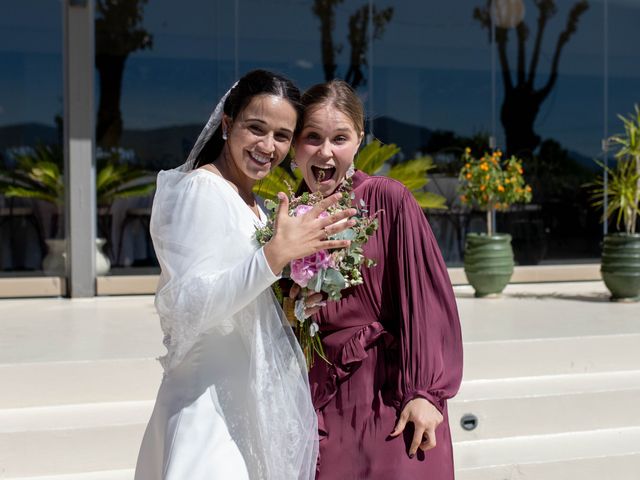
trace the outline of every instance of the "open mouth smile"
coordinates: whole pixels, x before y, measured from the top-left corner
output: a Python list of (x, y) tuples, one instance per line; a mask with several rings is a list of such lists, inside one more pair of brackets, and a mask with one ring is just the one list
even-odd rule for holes
[(266, 165), (270, 163), (272, 161), (273, 157), (268, 155), (264, 155), (256, 152), (249, 152), (250, 157), (258, 163), (262, 165)]
[(335, 176), (336, 168), (332, 166), (315, 166), (311, 166), (311, 170), (317, 183), (321, 183), (324, 182), (329, 181)]

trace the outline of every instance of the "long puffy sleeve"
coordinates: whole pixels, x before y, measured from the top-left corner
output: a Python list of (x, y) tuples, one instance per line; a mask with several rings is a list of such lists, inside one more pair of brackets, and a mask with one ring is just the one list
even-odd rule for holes
[(165, 343), (169, 352), (163, 361), (165, 368), (178, 362), (200, 333), (217, 326), (224, 329), (233, 328), (230, 318), (264, 292), (278, 278), (271, 270), (262, 251), (252, 239), (255, 226), (247, 221), (246, 206), (240, 205), (229, 186), (209, 172), (193, 172), (188, 174), (169, 170), (158, 175), (158, 188), (152, 209), (151, 234), (162, 271), (155, 302), (165, 334)]
[(395, 307), (399, 320), (402, 408), (409, 401), (417, 397), (424, 397), (442, 412), (444, 407), (444, 401), (457, 393), (462, 377), (462, 344), (460, 324), (454, 294), (445, 264), (431, 229), (421, 209), (409, 191), (405, 190), (395, 221), (394, 229), (391, 234), (388, 266), (393, 270)]

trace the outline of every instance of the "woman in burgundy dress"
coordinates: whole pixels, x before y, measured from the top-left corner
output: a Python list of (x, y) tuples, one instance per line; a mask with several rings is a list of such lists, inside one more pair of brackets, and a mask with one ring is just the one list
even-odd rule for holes
[(447, 400), (456, 394), (462, 377), (462, 341), (456, 305), (449, 277), (434, 236), (422, 211), (410, 192), (400, 183), (389, 178), (369, 176), (353, 169), (353, 161), (364, 135), (364, 116), (362, 104), (352, 89), (341, 80), (313, 86), (302, 97), (305, 113), (303, 127), (296, 139), (296, 163), (302, 171), (307, 188), (327, 195), (333, 193), (347, 176), (352, 176), (355, 202), (364, 201), (370, 212), (379, 212), (379, 228), (365, 246), (365, 255), (376, 260), (377, 266), (363, 269), (363, 284), (344, 291), (342, 300), (306, 310), (316, 314), (329, 364), (317, 358), (310, 373), (313, 402), (318, 415), (320, 446), (317, 480), (454, 479), (454, 470), (451, 439), (447, 415)]

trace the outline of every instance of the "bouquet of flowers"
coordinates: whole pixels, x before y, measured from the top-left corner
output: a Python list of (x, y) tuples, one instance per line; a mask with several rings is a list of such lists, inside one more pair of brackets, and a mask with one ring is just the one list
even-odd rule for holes
[[(319, 328), (316, 322), (304, 314), (304, 295), (309, 292), (324, 292), (331, 301), (340, 300), (344, 289), (364, 283), (361, 272), (361, 266), (371, 267), (375, 265), (375, 260), (366, 258), (363, 253), (363, 246), (378, 227), (378, 221), (375, 214), (370, 216), (363, 201), (357, 206), (351, 205), (355, 197), (353, 192), (351, 179), (346, 179), (339, 190), (342, 195), (340, 201), (321, 214), (321, 218), (349, 208), (356, 208), (357, 214), (353, 217), (356, 221), (355, 225), (330, 237), (334, 240), (351, 240), (350, 247), (330, 251), (322, 250), (310, 256), (291, 261), (283, 272), (283, 277), (289, 278), (302, 287), (302, 299), (296, 301), (293, 309), (287, 308), (287, 299), (280, 295), (285, 312), (295, 328), (299, 342), (304, 353), (309, 369), (313, 364), (314, 352), (327, 362), (318, 332)], [(305, 215), (317, 203), (323, 199), (322, 194), (306, 192), (297, 197), (290, 187), (289, 192), (289, 216)], [(276, 203), (266, 199), (265, 206), (269, 213), (267, 223), (256, 231), (256, 239), (260, 245), (266, 244), (273, 236), (275, 224)]]

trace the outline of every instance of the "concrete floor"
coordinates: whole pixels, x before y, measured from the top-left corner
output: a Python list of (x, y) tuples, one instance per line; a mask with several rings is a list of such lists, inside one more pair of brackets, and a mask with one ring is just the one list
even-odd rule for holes
[[(611, 478), (637, 480), (640, 469), (640, 418), (636, 415), (640, 397), (640, 304), (612, 303), (602, 282), (509, 285), (500, 298), (474, 299), (471, 287), (455, 287), (465, 341), (465, 377), (459, 394), (449, 405), (458, 480), (472, 480), (542, 478), (546, 480)], [(162, 336), (151, 295), (70, 300), (66, 299), (0, 300), (0, 479), (67, 480), (130, 480), (142, 432), (150, 413), (162, 372), (155, 358), (163, 354)], [(480, 419), (474, 431), (463, 431), (459, 419), (472, 412)]]
[[(163, 350), (161, 343), (162, 336), (151, 296), (128, 296), (124, 297), (97, 297), (89, 299), (32, 299), (0, 300), (0, 364), (27, 362), (157, 357)], [(640, 333), (640, 303), (630, 304), (612, 303), (602, 282), (579, 282), (573, 283), (522, 284), (508, 286), (503, 295), (497, 298), (475, 299), (471, 288), (467, 286), (455, 287), (465, 342), (492, 340), (514, 340), (520, 338), (552, 338), (617, 332), (622, 333)]]

